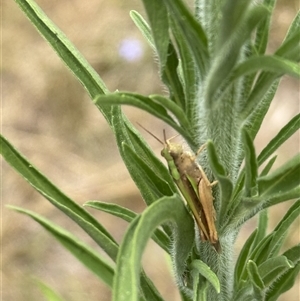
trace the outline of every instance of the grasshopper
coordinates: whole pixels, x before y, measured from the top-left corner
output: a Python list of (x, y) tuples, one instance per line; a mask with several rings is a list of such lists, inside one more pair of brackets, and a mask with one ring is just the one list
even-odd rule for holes
[(217, 180), (211, 183), (200, 165), (196, 162), (196, 158), (205, 147), (205, 144), (199, 148), (196, 154), (184, 150), (182, 145), (177, 143), (172, 143), (169, 141), (176, 137), (176, 136), (166, 139), (166, 135), (165, 130), (163, 131), (164, 141), (162, 141), (146, 129), (142, 128), (146, 131), (164, 146), (160, 154), (166, 159), (170, 173), (186, 201), (191, 210), (200, 232), (201, 239), (204, 241), (208, 241), (214, 246), (217, 251), (219, 251), (219, 245), (218, 234), (215, 225), (216, 213), (213, 205), (212, 186), (217, 185)]

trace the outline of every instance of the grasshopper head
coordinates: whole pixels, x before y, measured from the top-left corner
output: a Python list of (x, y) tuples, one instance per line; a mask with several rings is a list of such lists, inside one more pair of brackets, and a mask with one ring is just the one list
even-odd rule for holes
[(168, 139), (166, 139), (166, 135), (165, 130), (163, 131), (164, 137), (164, 147), (161, 152), (161, 155), (168, 161), (173, 161), (174, 159), (179, 157), (183, 152), (184, 151), (182, 145), (177, 143), (172, 143), (169, 141), (175, 137), (175, 136)]

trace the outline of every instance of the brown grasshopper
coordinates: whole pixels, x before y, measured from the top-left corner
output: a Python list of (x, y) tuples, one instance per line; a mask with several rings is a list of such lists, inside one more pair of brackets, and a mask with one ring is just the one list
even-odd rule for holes
[(219, 251), (219, 245), (218, 234), (215, 225), (216, 213), (213, 205), (212, 186), (217, 185), (217, 180), (211, 183), (200, 165), (196, 162), (196, 158), (206, 145), (200, 147), (196, 154), (194, 154), (188, 151), (184, 150), (182, 145), (177, 143), (172, 143), (169, 141), (176, 136), (166, 139), (165, 129), (163, 132), (164, 136), (164, 142), (162, 141), (146, 129), (143, 129), (165, 146), (160, 153), (166, 159), (170, 173), (173, 178), (191, 210), (200, 232), (201, 238), (204, 241), (209, 241), (214, 246), (217, 251)]

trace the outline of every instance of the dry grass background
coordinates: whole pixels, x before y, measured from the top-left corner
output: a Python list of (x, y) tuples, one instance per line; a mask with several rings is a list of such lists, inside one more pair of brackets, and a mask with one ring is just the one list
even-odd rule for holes
[[(1, 68), (2, 98), (1, 104), (2, 114), (2, 133), (39, 169), (80, 205), (89, 200), (99, 200), (118, 203), (140, 213), (145, 207), (137, 189), (128, 174), (117, 151), (113, 137), (103, 117), (88, 98), (84, 90), (30, 23), (12, 0), (2, 1), (2, 64)], [(81, 230), (37, 193), (1, 159), (2, 258), (2, 301), (44, 300), (33, 278), (41, 279), (58, 291), (67, 300), (77, 301), (88, 300), (110, 300), (111, 293), (93, 274), (88, 271), (37, 224), (25, 216), (10, 211), (3, 206), (7, 204), (21, 206), (39, 213), (67, 229), (94, 246), (93, 242)], [(65, 33), (99, 73), (110, 90), (127, 90), (146, 94), (163, 92), (151, 51), (129, 17), (129, 10), (133, 9), (143, 12), (140, 0), (120, 1), (116, 0), (64, 1), (54, 1), (39, 0), (39, 4), (47, 14)], [(258, 150), (262, 149), (286, 122), (299, 111), (299, 84), (296, 80), (284, 78), (256, 142)], [(179, 300), (164, 254), (154, 244), (150, 243), (143, 258), (146, 270), (167, 300)], [(271, 49), (278, 46), (297, 10), (297, 1), (279, 1), (274, 21)], [(119, 56), (118, 49), (121, 41), (128, 38), (139, 39), (143, 47), (143, 58), (133, 62), (126, 61)], [(100, 212), (90, 210), (120, 242), (126, 228), (126, 223)], [(132, 108), (124, 108), (132, 122), (140, 121), (153, 132), (161, 133), (162, 123), (147, 114)], [(277, 167), (299, 150), (299, 136), (294, 135), (278, 152)], [(291, 204), (283, 204), (271, 210), (270, 229), (274, 226)], [(251, 220), (244, 228), (237, 243), (238, 250), (255, 226), (255, 220)], [(299, 301), (299, 285), (285, 295), (280, 300)], [(299, 242), (299, 222), (287, 242), (288, 246)], [(150, 136), (149, 143), (158, 152), (160, 147)]]

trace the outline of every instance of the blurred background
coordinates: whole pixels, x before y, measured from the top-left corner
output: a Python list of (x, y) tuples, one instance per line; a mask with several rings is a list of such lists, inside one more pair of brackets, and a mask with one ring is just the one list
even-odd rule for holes
[[(2, 95), (1, 104), (2, 114), (1, 127), (3, 135), (56, 185), (80, 205), (91, 199), (120, 204), (141, 213), (145, 206), (118, 153), (113, 136), (103, 117), (88, 97), (86, 92), (33, 27), (13, 0), (2, 1), (2, 63), (1, 67)], [(111, 300), (110, 290), (87, 270), (50, 235), (35, 222), (27, 217), (8, 210), (5, 205), (14, 205), (35, 211), (75, 234), (102, 252), (84, 232), (37, 193), (14, 171), (1, 158), (2, 260), (2, 301), (44, 300), (34, 280), (39, 278), (55, 289), (67, 300), (77, 301), (88, 300)], [(117, 89), (145, 94), (164, 93), (165, 89), (159, 81), (157, 66), (153, 54), (129, 16), (129, 11), (133, 9), (143, 14), (144, 10), (139, 0), (127, 0), (53, 1), (39, 0), (38, 3), (50, 18), (57, 24), (97, 71), (111, 92)], [(257, 154), (269, 141), (299, 110), (299, 83), (294, 79), (284, 77), (259, 134), (256, 140)], [(170, 265), (164, 253), (154, 244), (150, 242), (143, 258), (145, 269), (167, 300), (180, 300), (170, 272)], [(299, 2), (295, 0), (280, 0), (277, 5), (269, 48), (270, 53), (279, 46), (291, 21), (299, 8)], [(147, 128), (159, 136), (164, 125), (146, 113), (131, 107), (123, 107), (132, 122), (140, 121)], [(125, 222), (101, 212), (89, 209), (114, 236), (120, 242), (127, 226)], [(278, 152), (276, 168), (299, 151), (299, 136), (294, 135)], [(270, 230), (274, 227), (290, 206), (290, 202), (271, 209)], [(257, 224), (253, 218), (244, 227), (236, 243), (237, 252)], [(299, 221), (294, 226), (287, 241), (285, 249), (299, 242)], [(299, 301), (299, 284), (293, 290), (285, 294), (280, 300)], [(143, 132), (145, 137), (158, 155), (161, 147), (156, 141)]]

